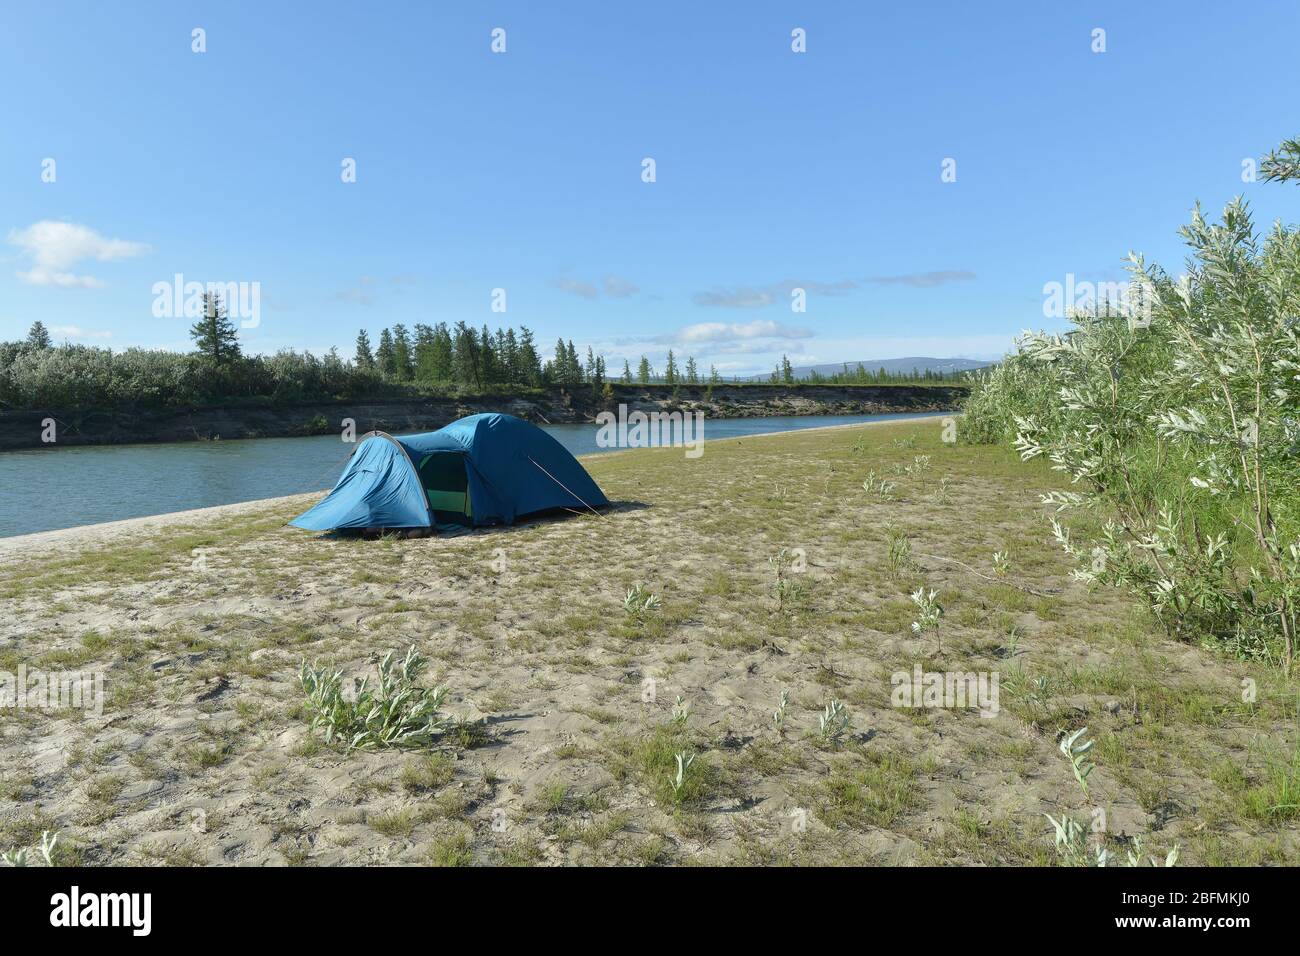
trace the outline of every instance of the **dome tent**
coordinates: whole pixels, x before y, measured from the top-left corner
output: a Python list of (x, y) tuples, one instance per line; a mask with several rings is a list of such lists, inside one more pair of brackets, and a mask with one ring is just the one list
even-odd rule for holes
[(488, 413), (464, 417), (434, 432), (401, 436), (371, 431), (359, 442), (334, 489), (316, 505), (290, 522), (297, 527), (318, 531), (348, 528), (414, 528), (450, 523), (478, 526), (497, 523), (511, 524), (521, 516), (559, 508), (584, 509), (609, 505), (608, 499), (576, 459), (553, 437), (527, 421), (506, 414)]

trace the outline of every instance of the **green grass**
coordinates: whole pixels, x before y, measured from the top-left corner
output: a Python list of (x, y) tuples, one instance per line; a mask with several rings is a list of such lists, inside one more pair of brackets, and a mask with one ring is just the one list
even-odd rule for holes
[(409, 762), (403, 767), (400, 778), (401, 787), (409, 792), (416, 793), (435, 790), (448, 784), (454, 777), (456, 760), (446, 753), (434, 753)]
[[(587, 459), (592, 475), (621, 507), (605, 516), (542, 521), (444, 539), (366, 541), (312, 536), (281, 527), (286, 509), (157, 537), (10, 564), (0, 571), (0, 589), (13, 588), (15, 637), (0, 640), (0, 670), (37, 661), (106, 669), (110, 725), (76, 722), (70, 738), (52, 736), (67, 720), (21, 711), (7, 717), (33, 749), (59, 742), (67, 766), (53, 771), (20, 755), (0, 773), (0, 836), (36, 840), (56, 824), (96, 863), (216, 860), (235, 830), (260, 821), (278, 834), (271, 843), (221, 857), (233, 863), (355, 864), (381, 858), (447, 865), (794, 863), (1050, 864), (1055, 860), (1043, 810), (1080, 812), (1078, 787), (1055, 748), (1059, 735), (1086, 725), (1097, 742), (1091, 786), (1100, 804), (1125, 808), (1139, 830), (1161, 827), (1153, 845), (1183, 844), (1185, 863), (1293, 863), (1300, 858), (1293, 737), (1295, 686), (1263, 668), (1171, 642), (1125, 594), (1073, 586), (1035, 498), (1060, 478), (1001, 449), (943, 446), (936, 421), (711, 442), (701, 460), (662, 448)], [(385, 651), (414, 645), (429, 659), (429, 683), (448, 685), (448, 728), (431, 749), (346, 752), (309, 733), (296, 671), (303, 657), (351, 673), (369, 673)], [(1000, 672), (1001, 715), (891, 707), (891, 673), (926, 668)], [(213, 806), (223, 792), (249, 793), (249, 802), (178, 844), (155, 835), (189, 822), (142, 812), (158, 804)], [(940, 592), (943, 644), (913, 636), (910, 592), (923, 585)], [(838, 748), (817, 740), (816, 717), (830, 695), (848, 703), (853, 728)], [(771, 559), (784, 549), (806, 554), (806, 570), (787, 573), (802, 599), (778, 601)], [(663, 598), (659, 611), (630, 618), (622, 601), (632, 582)], [(875, 501), (860, 487), (868, 470), (897, 483), (892, 502)], [(196, 541), (209, 550), (207, 578), (188, 576)], [(910, 554), (889, 568), (890, 531), (907, 536)], [(991, 552), (1011, 546), (1011, 570), (992, 581)], [(782, 689), (791, 692), (783, 737), (771, 722)], [(163, 789), (133, 803), (120, 794), (143, 781)], [(681, 788), (674, 787), (677, 754), (696, 755)], [(670, 719), (678, 693), (692, 705), (684, 726)], [(807, 810), (808, 830), (792, 833), (789, 808)], [(1241, 681), (1256, 680), (1259, 699), (1243, 703)], [(92, 609), (104, 618), (91, 629), (72, 623)], [(490, 567), (498, 545), (510, 558), (507, 572)], [(466, 596), (486, 594), (490, 602), (466, 614)], [(643, 700), (644, 678), (656, 679), (657, 700)], [(929, 469), (909, 472), (918, 455), (932, 456)]]
[(413, 833), (418, 821), (416, 813), (408, 807), (376, 814), (368, 818), (367, 823), (375, 832), (390, 838), (408, 838)]
[(845, 826), (860, 830), (870, 827), (891, 827), (903, 813), (918, 805), (919, 798), (915, 783), (916, 767), (910, 760), (900, 755), (874, 753), (869, 751), (859, 759), (847, 758), (836, 762), (826, 780), (813, 790), (811, 798), (820, 818), (830, 827)]
[(472, 865), (473, 861), (472, 845), (469, 837), (463, 833), (459, 833), (452, 836), (437, 840), (430, 846), (427, 856), (427, 861), (431, 866), (442, 867), (460, 867)]

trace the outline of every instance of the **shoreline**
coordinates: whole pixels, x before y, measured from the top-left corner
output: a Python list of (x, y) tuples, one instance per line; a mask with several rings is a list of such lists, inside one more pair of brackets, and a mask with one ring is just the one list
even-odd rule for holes
[[(17, 553), (22, 557), (66, 545), (73, 551), (106, 543), (118, 535), (145, 536), (151, 532), (179, 526), (200, 525), (216, 519), (271, 509), (279, 505), (301, 500), (304, 505), (329, 491), (328, 487), (319, 490), (193, 509), (120, 519), (0, 538), (0, 562), (12, 561)], [(940, 417), (941, 413), (924, 413), (902, 418), (818, 426), (715, 439), (717, 443), (737, 442), (788, 435), (929, 421)], [(579, 462), (625, 454), (643, 449), (628, 448), (577, 456)]]
[(699, 385), (630, 385), (610, 383), (611, 397), (598, 397), (585, 387), (550, 386), (534, 390), (287, 401), (254, 400), (191, 406), (159, 407), (126, 405), (98, 408), (25, 408), (0, 412), (0, 451), (41, 449), (47, 419), (58, 424), (59, 444), (66, 447), (178, 444), (214, 440), (251, 440), (332, 434), (335, 423), (351, 418), (360, 432), (378, 429), (390, 432), (434, 430), (471, 413), (505, 412), (538, 424), (590, 424), (600, 412), (620, 403), (639, 411), (703, 410), (713, 419), (822, 415), (910, 414), (958, 408), (970, 391), (964, 382), (932, 382), (835, 385), (824, 383), (777, 384), (767, 383)]

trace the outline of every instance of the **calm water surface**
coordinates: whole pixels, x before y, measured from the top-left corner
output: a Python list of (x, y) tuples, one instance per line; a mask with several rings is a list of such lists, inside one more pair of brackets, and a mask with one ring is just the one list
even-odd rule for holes
[[(287, 495), (332, 488), (353, 447), (332, 436), (164, 444), (45, 448), (0, 453), (0, 537)], [(704, 437), (711, 440), (832, 425), (925, 416), (911, 413), (862, 416), (816, 416), (710, 419), (705, 422)], [(596, 446), (597, 425), (591, 424), (542, 426), (576, 456), (608, 451)]]

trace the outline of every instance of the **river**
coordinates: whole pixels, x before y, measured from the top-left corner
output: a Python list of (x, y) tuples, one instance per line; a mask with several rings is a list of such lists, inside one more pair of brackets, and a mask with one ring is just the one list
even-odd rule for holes
[[(332, 488), (354, 446), (332, 436), (157, 444), (111, 445), (31, 449), (0, 453), (0, 537), (10, 536)], [(948, 412), (841, 416), (799, 416), (706, 420), (704, 430), (705, 441), (764, 433), (914, 417), (942, 416)], [(596, 445), (597, 425), (591, 424), (541, 426), (576, 456), (608, 451)]]

